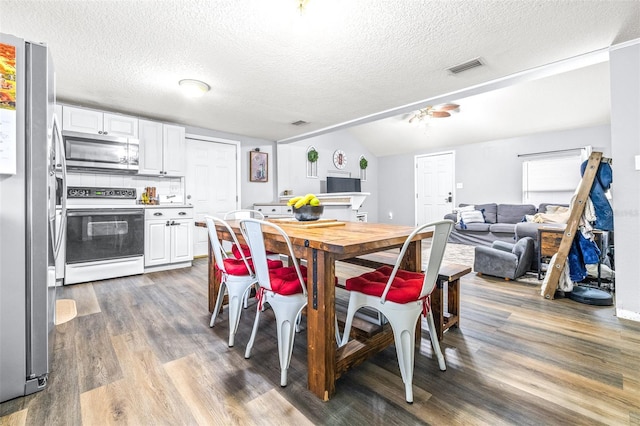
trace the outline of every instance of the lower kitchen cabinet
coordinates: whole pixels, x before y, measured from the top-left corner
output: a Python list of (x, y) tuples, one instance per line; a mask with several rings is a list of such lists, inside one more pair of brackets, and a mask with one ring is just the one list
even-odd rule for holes
[(145, 272), (191, 266), (193, 258), (193, 207), (186, 208), (147, 208), (145, 212)]

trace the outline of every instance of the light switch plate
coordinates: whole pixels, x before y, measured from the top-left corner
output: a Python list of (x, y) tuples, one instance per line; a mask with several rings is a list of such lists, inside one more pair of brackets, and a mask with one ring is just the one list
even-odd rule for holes
[(462, 182), (458, 182), (457, 184), (456, 182), (456, 189), (463, 189), (463, 184)]
[(640, 170), (640, 155), (636, 155), (635, 158), (635, 170)]

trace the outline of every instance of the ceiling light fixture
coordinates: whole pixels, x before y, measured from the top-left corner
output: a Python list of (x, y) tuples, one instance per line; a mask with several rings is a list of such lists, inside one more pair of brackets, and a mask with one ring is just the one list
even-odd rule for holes
[(298, 10), (301, 16), (302, 14), (303, 16), (306, 7), (308, 3), (311, 0), (298, 0)]
[(409, 123), (417, 122), (421, 122), (424, 120), (428, 120), (432, 118), (443, 118), (451, 116), (452, 113), (459, 112), (459, 105), (451, 103), (434, 106), (428, 106), (416, 111), (412, 114), (410, 116), (408, 120)]
[(179, 84), (185, 95), (189, 97), (200, 97), (210, 90), (210, 86), (206, 83), (198, 80), (192, 79), (184, 79), (179, 81)]

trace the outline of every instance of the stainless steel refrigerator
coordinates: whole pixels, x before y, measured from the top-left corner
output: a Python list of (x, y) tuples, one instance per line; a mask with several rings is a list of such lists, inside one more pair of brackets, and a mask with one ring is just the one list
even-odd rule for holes
[(59, 132), (54, 122), (55, 87), (52, 63), (47, 47), (41, 44), (27, 42), (14, 36), (0, 34), (0, 402), (20, 396), (27, 395), (45, 388), (50, 370), (50, 357), (55, 329), (55, 255), (60, 242), (55, 240), (56, 230), (56, 178), (55, 155)]

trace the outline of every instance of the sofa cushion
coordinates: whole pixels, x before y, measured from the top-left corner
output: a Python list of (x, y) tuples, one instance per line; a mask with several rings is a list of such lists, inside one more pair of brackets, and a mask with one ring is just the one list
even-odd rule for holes
[(476, 204), (475, 206), (476, 210), (483, 211), (486, 223), (498, 223), (497, 216), (497, 204), (493, 203), (489, 204)]
[[(488, 232), (489, 230), (490, 224), (486, 223), (478, 223), (462, 224), (460, 223), (455, 225), (455, 229), (464, 231), (465, 231)], [(462, 228), (464, 227), (462, 225), (466, 226), (466, 228)]]
[(515, 234), (515, 230), (516, 224), (508, 223), (497, 223), (495, 224), (491, 224), (489, 229), (493, 233), (508, 233)]
[(515, 224), (519, 222), (522, 222), (525, 215), (532, 215), (536, 213), (536, 208), (534, 205), (526, 204), (499, 204), (497, 207), (497, 223), (506, 223)]

